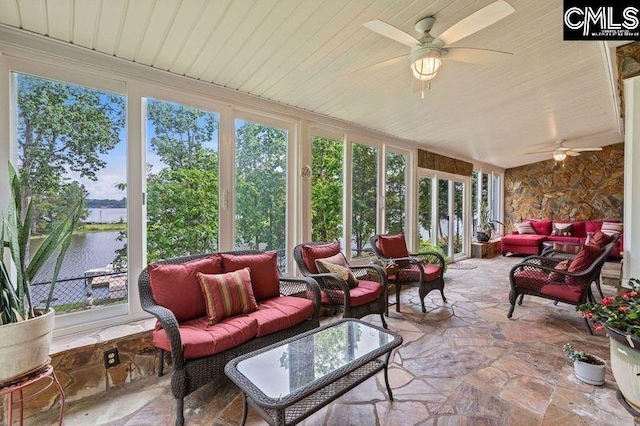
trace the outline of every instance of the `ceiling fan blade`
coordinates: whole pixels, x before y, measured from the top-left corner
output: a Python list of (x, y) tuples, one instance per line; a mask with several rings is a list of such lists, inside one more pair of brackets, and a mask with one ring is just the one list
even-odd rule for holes
[(569, 150), (564, 153), (569, 156), (575, 157), (580, 155), (580, 153), (575, 151), (576, 150)]
[(389, 38), (393, 40), (411, 47), (415, 47), (421, 45), (419, 41), (412, 36), (405, 32), (389, 24), (379, 20), (374, 20), (367, 22), (363, 23), (362, 25), (371, 30), (385, 37)]
[(486, 49), (468, 48), (447, 48), (447, 54), (444, 59), (476, 64), (487, 65), (499, 65), (505, 62), (514, 55), (511, 53)]
[(378, 69), (395, 64), (396, 63), (409, 59), (409, 55), (404, 55), (402, 56), (396, 57), (383, 61), (371, 64), (357, 69), (349, 72), (349, 74), (357, 72), (364, 70), (373, 70)]
[(602, 148), (600, 147), (596, 148), (571, 148), (571, 151), (578, 152), (591, 152), (602, 151)]
[(461, 20), (440, 34), (437, 38), (444, 42), (445, 46), (449, 45), (489, 26), (490, 26), (516, 11), (511, 5), (502, 0), (498, 0), (472, 14)]

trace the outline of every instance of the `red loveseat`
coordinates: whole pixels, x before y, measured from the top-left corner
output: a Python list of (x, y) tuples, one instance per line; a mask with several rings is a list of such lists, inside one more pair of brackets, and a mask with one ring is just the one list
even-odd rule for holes
[(255, 251), (236, 251), (183, 257), (161, 261), (144, 269), (139, 278), (139, 289), (142, 308), (158, 318), (152, 341), (160, 353), (159, 375), (163, 374), (165, 352), (171, 352), (173, 371), (171, 379), (172, 392), (177, 401), (176, 426), (184, 423), (184, 397), (207, 383), (223, 384), (226, 380), (223, 367), (233, 358), (319, 326), (320, 291), (316, 282), (309, 278), (283, 277), (279, 275), (276, 253), (267, 253)]
[[(530, 222), (536, 234), (520, 234), (516, 230), (510, 235), (505, 235), (501, 240), (501, 249), (503, 257), (506, 253), (532, 255), (537, 255), (541, 254), (543, 247), (543, 242), (548, 241), (565, 243), (584, 244), (589, 233), (595, 233), (601, 230), (604, 222), (613, 223), (621, 223), (617, 219), (597, 220), (575, 221), (559, 220), (555, 221), (547, 220), (528, 219), (523, 222)], [(620, 258), (623, 247), (623, 236), (620, 232), (618, 240), (611, 253), (612, 257)], [(564, 233), (567, 235), (553, 235), (554, 227), (567, 225), (565, 224), (571, 224), (571, 230)]]

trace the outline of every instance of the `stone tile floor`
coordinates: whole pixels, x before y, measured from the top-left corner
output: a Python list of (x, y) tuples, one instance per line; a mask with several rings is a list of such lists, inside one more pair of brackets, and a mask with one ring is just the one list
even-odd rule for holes
[[(382, 374), (365, 382), (307, 419), (304, 425), (562, 425), (634, 425), (634, 419), (618, 402), (615, 395), (617, 388), (608, 367), (605, 386), (592, 386), (580, 382), (574, 377), (572, 365), (562, 354), (562, 345), (567, 342), (609, 360), (608, 340), (601, 332), (591, 337), (576, 308), (533, 297), (526, 297), (522, 306), (517, 306), (512, 320), (508, 319), (508, 271), (522, 259), (497, 257), (493, 259), (471, 259), (459, 264), (467, 268), (449, 270), (446, 274), (445, 293), (450, 303), (444, 304), (436, 291), (427, 296), (427, 314), (422, 313), (415, 288), (405, 288), (401, 295), (401, 314), (391, 310), (388, 327), (403, 336), (404, 343), (393, 355), (389, 375), (395, 398), (393, 403), (387, 400)], [(100, 397), (68, 404), (64, 425), (172, 425), (175, 418), (175, 402), (169, 390), (169, 375), (149, 378), (125, 385)], [(231, 385), (222, 391), (204, 387), (185, 398), (186, 425), (237, 425), (241, 416), (241, 398), (237, 389)], [(48, 413), (28, 420), (27, 424), (54, 424), (55, 406)], [(251, 410), (246, 424), (253, 425), (266, 424)], [(379, 324), (379, 317), (370, 316), (364, 319)], [(614, 287), (602, 286), (605, 293), (614, 293)]]

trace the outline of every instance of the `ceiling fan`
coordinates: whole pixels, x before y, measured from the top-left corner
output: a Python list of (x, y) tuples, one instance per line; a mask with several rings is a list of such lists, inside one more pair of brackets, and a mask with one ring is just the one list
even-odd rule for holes
[(602, 147), (590, 148), (568, 148), (564, 146), (564, 140), (559, 140), (555, 142), (555, 148), (546, 150), (530, 152), (530, 154), (547, 153), (553, 153), (553, 159), (559, 162), (565, 160), (567, 156), (579, 156), (581, 152), (589, 152), (602, 151)]
[(516, 11), (511, 5), (502, 0), (497, 0), (456, 23), (436, 37), (429, 34), (436, 20), (434, 16), (424, 17), (416, 22), (415, 28), (422, 36), (418, 39), (399, 29), (383, 21), (375, 20), (364, 23), (363, 26), (387, 38), (411, 47), (411, 53), (369, 66), (375, 68), (388, 65), (409, 59), (413, 75), (416, 80), (423, 82), (428, 82), (435, 77), (442, 63), (442, 59), (471, 63), (493, 65), (498, 64), (510, 57), (511, 53), (493, 50), (473, 48), (451, 47), (450, 45), (487, 27), (501, 20)]

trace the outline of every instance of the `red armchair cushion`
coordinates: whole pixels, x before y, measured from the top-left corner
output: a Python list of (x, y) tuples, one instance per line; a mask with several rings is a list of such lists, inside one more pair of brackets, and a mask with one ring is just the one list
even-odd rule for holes
[(390, 235), (379, 235), (377, 244), (380, 250), (386, 258), (405, 258), (409, 256), (409, 255), (404, 235), (405, 234), (401, 233), (400, 234)]
[(359, 306), (369, 303), (379, 298), (382, 292), (382, 285), (377, 282), (364, 280), (360, 280), (358, 287), (354, 288), (350, 290), (350, 304), (352, 307)]
[(598, 246), (596, 247), (602, 248), (611, 242), (612, 239), (613, 238), (600, 231), (597, 231), (593, 236), (590, 241), (591, 245)]
[[(255, 319), (245, 315), (227, 318), (214, 325), (209, 325), (208, 320), (205, 316), (179, 324), (179, 331), (183, 348), (183, 357), (187, 359), (194, 359), (216, 354), (237, 346), (255, 337), (258, 329), (258, 323)], [(153, 340), (154, 346), (167, 351), (172, 351), (164, 329), (160, 329), (153, 332)]]
[(216, 324), (225, 318), (241, 314), (245, 314), (257, 310), (258, 308), (253, 292), (250, 276), (249, 268), (245, 268), (240, 270), (223, 274), (206, 274), (198, 273), (197, 276), (204, 296), (208, 320), (210, 325)]
[[(588, 245), (584, 245), (570, 264), (567, 270), (570, 273), (579, 273), (584, 271), (589, 268), (602, 252), (601, 248)], [(578, 286), (585, 285), (584, 279), (566, 276), (566, 280), (567, 284), (576, 285)]]
[(276, 252), (263, 253), (247, 255), (242, 255), (222, 254), (222, 266), (223, 272), (232, 272), (242, 269), (246, 267), (250, 268), (251, 281), (254, 295), (257, 301), (279, 296), (280, 286)]
[(294, 326), (313, 316), (314, 312), (314, 305), (312, 301), (301, 297), (285, 296), (281, 296), (261, 301), (258, 305), (258, 310), (247, 315), (247, 316), (256, 320), (257, 324), (257, 337), (268, 335)]
[(321, 245), (302, 245), (302, 255), (304, 263), (308, 270), (313, 274), (317, 274), (318, 272), (315, 262), (316, 259), (321, 259), (330, 257), (340, 253), (340, 243), (338, 242)]
[[(418, 282), (420, 279), (420, 274), (419, 267), (414, 264), (410, 265), (399, 270), (399, 282)], [(424, 278), (424, 282), (432, 281), (442, 276), (442, 269), (439, 265), (431, 264), (423, 264)], [(395, 274), (388, 277), (389, 281), (394, 281), (396, 278)]]
[(563, 300), (575, 303), (581, 302), (582, 295), (585, 288), (584, 286), (576, 286), (560, 284), (546, 284), (540, 289), (540, 293), (555, 299)]
[(207, 274), (218, 274), (222, 272), (220, 255), (216, 254), (211, 256), (181, 264), (152, 264), (148, 266), (149, 281), (153, 298), (156, 303), (172, 311), (178, 321), (181, 322), (204, 316), (206, 312), (204, 297), (195, 274), (199, 272)]
[[(570, 261), (567, 259), (558, 263), (554, 268), (554, 270), (561, 271), (567, 271)], [(564, 281), (565, 276), (557, 272), (552, 272), (550, 273), (549, 274), (549, 280), (554, 281)]]

